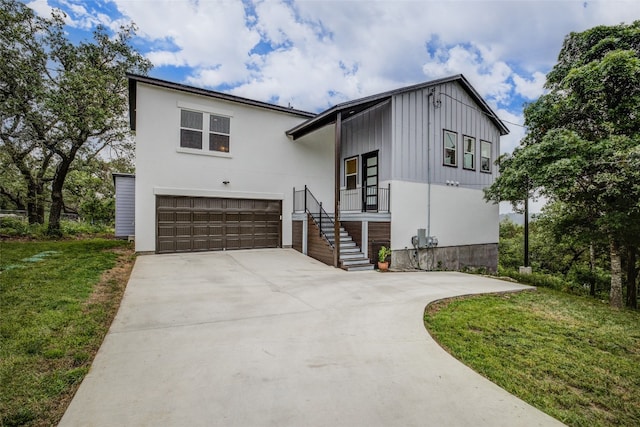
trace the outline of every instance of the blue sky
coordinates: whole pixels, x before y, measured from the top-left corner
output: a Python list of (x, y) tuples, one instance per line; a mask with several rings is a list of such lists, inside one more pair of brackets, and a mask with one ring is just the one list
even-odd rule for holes
[(41, 15), (48, 16), (53, 8), (60, 8), (67, 13), (67, 29), (73, 40), (90, 38), (92, 29), (100, 23), (114, 30), (131, 21), (139, 27), (134, 46), (155, 64), (151, 76), (315, 112), (321, 111), (337, 103), (411, 84), (460, 73), (464, 74), (510, 128), (511, 134), (502, 140), (502, 152), (511, 152), (525, 133), (521, 125), (523, 104), (536, 99), (543, 91), (544, 77), (554, 64), (565, 36), (572, 31), (582, 31), (597, 25), (611, 25), (640, 19), (640, 0), (581, 1), (569, 0), (415, 0), (409, 1), (243, 0), (23, 0)]

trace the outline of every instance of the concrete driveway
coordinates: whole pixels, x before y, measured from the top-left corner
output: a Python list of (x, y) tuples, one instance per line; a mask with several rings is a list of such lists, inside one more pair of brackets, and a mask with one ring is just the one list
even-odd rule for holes
[(457, 295), (525, 289), (516, 284), (454, 272), (408, 273), (346, 272), (331, 268), (289, 249), (139, 256), (118, 314), (88, 374), (59, 425), (64, 426), (490, 426), (557, 425), (561, 424), (511, 395), (452, 358), (434, 342), (424, 328), (422, 316), (429, 301)]

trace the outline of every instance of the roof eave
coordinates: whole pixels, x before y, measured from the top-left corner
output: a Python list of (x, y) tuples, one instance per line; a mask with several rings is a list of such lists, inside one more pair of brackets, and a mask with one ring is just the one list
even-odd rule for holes
[[(175, 90), (198, 95), (214, 98), (255, 107), (281, 112), (301, 117), (311, 118), (315, 116), (314, 113), (259, 101), (219, 92), (167, 81), (146, 76), (128, 73), (130, 96), (135, 87), (138, 82), (167, 89)], [(132, 102), (130, 98), (130, 108)], [(133, 102), (135, 107), (135, 100)]]

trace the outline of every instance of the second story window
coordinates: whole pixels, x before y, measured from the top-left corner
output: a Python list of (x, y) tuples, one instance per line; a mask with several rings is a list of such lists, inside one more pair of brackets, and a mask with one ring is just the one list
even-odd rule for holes
[(476, 141), (474, 137), (464, 136), (463, 141), (464, 152), (463, 153), (463, 168), (470, 170), (475, 170), (475, 159)]
[(443, 165), (457, 167), (457, 133), (445, 130), (443, 136)]
[(212, 151), (229, 152), (230, 126), (230, 118), (211, 114), (209, 117), (210, 119), (209, 134), (209, 150)]
[(203, 123), (203, 113), (185, 110), (181, 110), (180, 137), (180, 147), (196, 149), (202, 149)]
[(213, 111), (210, 112), (206, 111), (206, 107), (202, 107), (204, 111), (198, 111), (186, 105), (179, 105), (179, 107), (187, 107), (180, 109), (180, 135), (179, 148), (188, 150), (183, 152), (197, 153), (198, 149), (200, 154), (228, 154), (230, 151), (230, 133), (231, 117), (217, 113)]
[(354, 189), (357, 187), (357, 175), (358, 167), (357, 163), (358, 157), (347, 159), (345, 161), (345, 185), (347, 190)]
[(491, 155), (491, 143), (487, 141), (481, 141), (481, 160), (480, 171), (490, 173), (491, 171), (491, 162), (492, 164)]

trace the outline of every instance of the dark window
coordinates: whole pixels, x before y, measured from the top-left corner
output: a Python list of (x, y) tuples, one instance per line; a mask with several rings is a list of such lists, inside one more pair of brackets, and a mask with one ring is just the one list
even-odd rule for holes
[(185, 129), (181, 129), (180, 146), (185, 148), (202, 149), (202, 132), (199, 132)]
[(181, 110), (180, 146), (186, 148), (202, 149), (202, 139), (203, 117), (202, 113), (185, 110)]
[(209, 138), (209, 151), (229, 152), (229, 135), (222, 135), (218, 134), (210, 133)]
[(349, 159), (345, 159), (345, 184), (347, 190), (356, 189), (357, 185), (357, 172), (358, 168), (357, 163), (357, 157)]
[(230, 128), (230, 118), (221, 116), (213, 115), (213, 114), (209, 116), (210, 120), (209, 127), (209, 151), (218, 151), (227, 153), (229, 152)]

